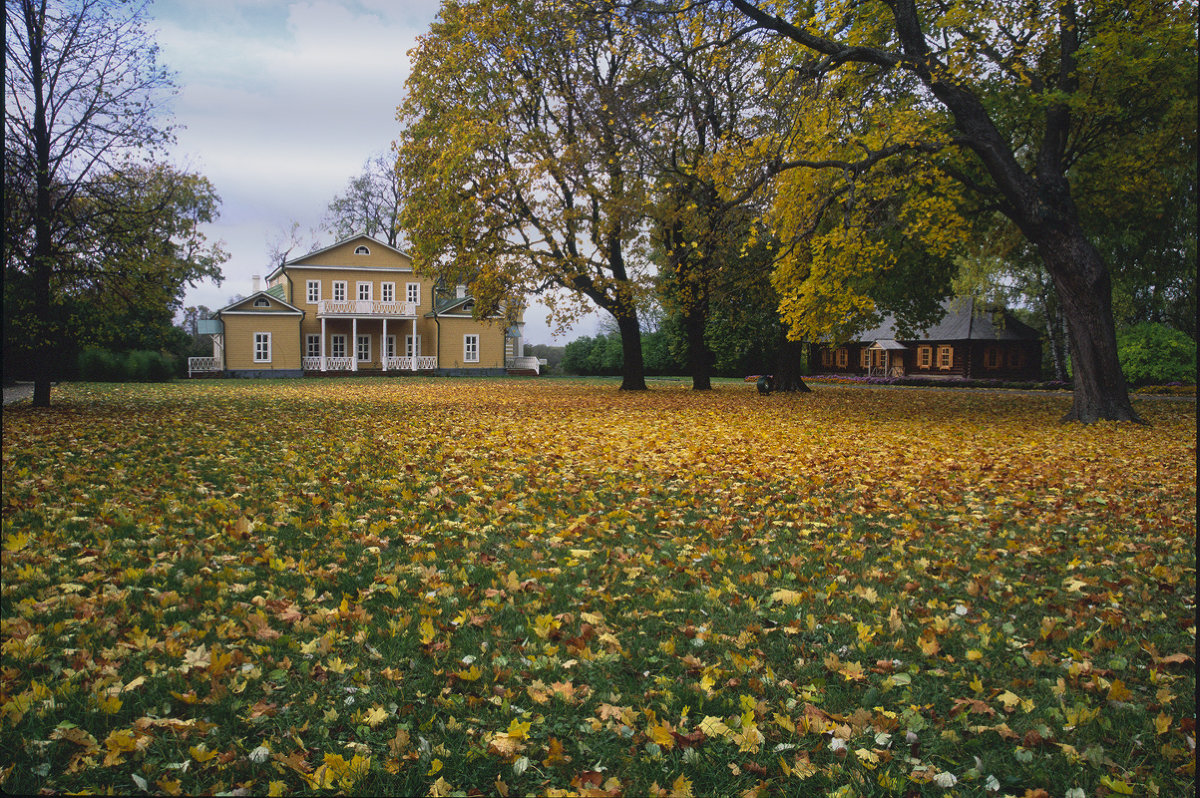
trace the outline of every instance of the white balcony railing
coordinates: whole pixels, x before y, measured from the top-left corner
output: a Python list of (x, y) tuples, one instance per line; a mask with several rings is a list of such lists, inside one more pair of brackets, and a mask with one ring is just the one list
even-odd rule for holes
[(324, 316), (412, 317), (416, 316), (417, 304), (409, 302), (386, 302), (370, 300), (320, 300), (318, 303), (317, 316)]
[(332, 371), (350, 371), (354, 370), (354, 362), (352, 357), (330, 357), (326, 359), (325, 370)]
[(217, 357), (207, 356), (209, 357), (189, 357), (188, 362), (188, 376), (190, 377), (197, 373), (206, 373), (217, 372), (221, 370)]

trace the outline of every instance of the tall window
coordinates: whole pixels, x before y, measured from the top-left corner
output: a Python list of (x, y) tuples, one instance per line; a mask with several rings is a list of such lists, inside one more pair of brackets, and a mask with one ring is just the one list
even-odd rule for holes
[(919, 368), (927, 369), (932, 367), (932, 346), (918, 346), (917, 360), (917, 364)]
[(419, 305), (420, 303), (420, 283), (412, 282), (406, 284), (406, 290), (407, 302)]
[(836, 364), (838, 368), (845, 368), (848, 366), (849, 358), (848, 350), (844, 347), (843, 347), (836, 350)]
[(1000, 368), (1002, 363), (1002, 353), (1000, 347), (992, 346), (985, 349), (984, 356), (984, 365), (986, 369), (994, 370)]
[(271, 333), (267, 332), (254, 333), (254, 362), (271, 362)]
[(368, 282), (357, 282), (357, 298), (360, 300), (366, 300), (368, 301), (372, 299), (372, 283)]
[(385, 340), (385, 357), (390, 358), (395, 356), (396, 352), (396, 335), (388, 335)]
[(321, 353), (321, 342), (319, 334), (308, 334), (306, 337), (306, 353), (308, 357), (320, 357)]
[(371, 359), (371, 339), (369, 335), (358, 335), (356, 348), (357, 358), (358, 362), (369, 362)]
[(307, 280), (306, 284), (307, 302), (311, 304), (315, 304), (319, 302), (321, 298), (320, 285), (320, 280)]
[(345, 334), (335, 334), (331, 336), (330, 343), (331, 357), (338, 358), (342, 358), (346, 357), (346, 347), (347, 343)]
[(381, 301), (385, 303), (391, 303), (395, 302), (395, 282), (383, 282), (381, 285)]
[(871, 351), (867, 348), (863, 348), (860, 353), (860, 365), (862, 368), (869, 369), (871, 365)]
[(464, 335), (464, 362), (479, 362), (479, 336), (475, 334)]
[(420, 356), (421, 344), (420, 340), (421, 336), (419, 335), (415, 337), (415, 343), (413, 335), (405, 335), (405, 347), (406, 357)]
[(333, 300), (336, 301), (346, 301), (347, 297), (347, 282), (338, 280), (332, 282)]
[(834, 364), (834, 351), (828, 348), (823, 348), (821, 351), (821, 363), (823, 367), (832, 367)]
[(937, 365), (940, 370), (948, 370), (952, 368), (953, 364), (953, 346), (939, 346), (937, 350)]

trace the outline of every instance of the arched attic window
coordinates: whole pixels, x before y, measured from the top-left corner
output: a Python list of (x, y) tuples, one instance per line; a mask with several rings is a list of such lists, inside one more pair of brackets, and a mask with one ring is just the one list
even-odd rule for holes
[(256, 307), (270, 307), (270, 301), (264, 297), (259, 297), (254, 301), (253, 306)]
[(355, 248), (354, 255), (369, 255), (370, 251), (368, 247), (364, 245), (361, 245)]

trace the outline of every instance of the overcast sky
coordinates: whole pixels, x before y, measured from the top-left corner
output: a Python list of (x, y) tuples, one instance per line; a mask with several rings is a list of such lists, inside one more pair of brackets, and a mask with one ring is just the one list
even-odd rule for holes
[[(269, 272), (268, 246), (296, 221), (305, 232), (317, 228), (325, 208), (372, 155), (389, 151), (400, 130), (395, 115), (410, 68), (407, 53), (435, 19), (438, 0), (156, 0), (150, 8), (164, 65), (175, 73), (179, 91), (173, 102), (174, 120), (180, 127), (174, 157), (175, 164), (208, 177), (222, 199), (220, 220), (205, 231), (211, 240), (222, 240), (230, 255), (220, 287), (206, 282), (188, 291), (184, 304), (220, 308), (235, 294), (250, 294), (252, 275)], [(543, 309), (535, 303), (526, 313), (526, 340), (531, 343), (556, 343), (596, 332), (596, 316), (583, 321), (567, 336), (552, 340)], [(320, 234), (320, 245), (334, 243), (330, 234)]]

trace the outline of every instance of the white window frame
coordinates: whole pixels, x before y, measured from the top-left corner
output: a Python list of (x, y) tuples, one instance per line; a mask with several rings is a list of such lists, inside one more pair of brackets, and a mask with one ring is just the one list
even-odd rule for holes
[(310, 304), (317, 304), (321, 299), (321, 284), (320, 280), (306, 280), (306, 290), (307, 302)]
[(480, 362), (479, 342), (479, 334), (466, 334), (464, 337), (464, 362), (469, 363), (476, 363)]
[(370, 255), (370, 248), (364, 245), (358, 245), (354, 251), (354, 255)]
[(396, 356), (396, 346), (397, 336), (393, 334), (389, 334), (386, 338), (384, 343), (385, 353), (385, 357), (391, 358)]
[(271, 363), (271, 332), (255, 332), (253, 340), (254, 344), (253, 354), (255, 363)]
[(330, 338), (330, 349), (331, 357), (338, 358), (344, 358), (346, 355), (347, 338), (346, 334), (333, 334)]
[(332, 282), (332, 297), (333, 301), (346, 301), (347, 298), (348, 282), (344, 280), (336, 280)]
[(306, 334), (306, 355), (309, 357), (321, 357), (321, 339), (320, 334)]
[(421, 336), (419, 333), (415, 338), (415, 352), (413, 348), (414, 338), (411, 334), (405, 334), (405, 357), (419, 357), (421, 353)]
[(361, 301), (372, 301), (373, 297), (373, 284), (368, 281), (358, 281), (356, 288), (356, 298)]
[(421, 296), (421, 286), (419, 282), (410, 282), (406, 284), (406, 301), (420, 306)]
[(381, 301), (385, 303), (395, 303), (395, 282), (381, 282)]
[[(356, 341), (356, 358), (359, 363), (367, 362), (371, 362), (371, 336), (368, 334), (358, 334)], [(365, 350), (365, 358), (363, 355)]]

